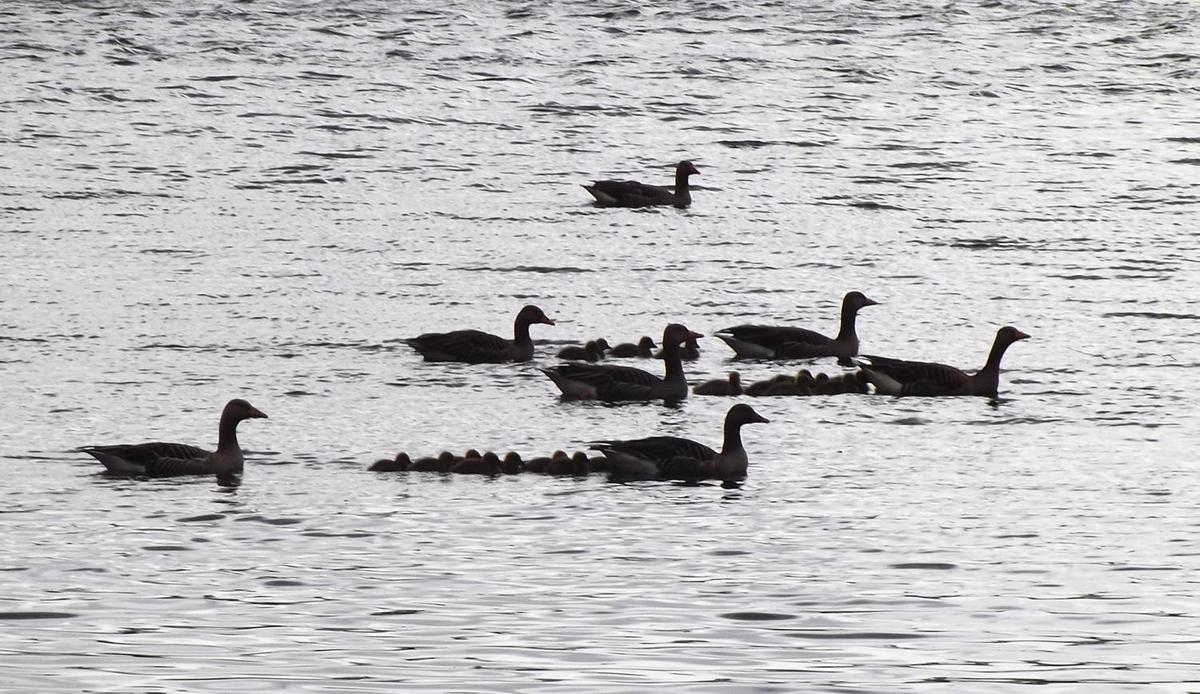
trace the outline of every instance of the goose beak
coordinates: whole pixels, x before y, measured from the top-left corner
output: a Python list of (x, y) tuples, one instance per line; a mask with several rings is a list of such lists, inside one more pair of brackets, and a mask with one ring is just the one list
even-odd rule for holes
[(251, 405), (247, 413), (247, 418), (268, 418), (268, 415), (259, 410)]
[(688, 337), (692, 339), (698, 339), (704, 337), (703, 334), (688, 330)]
[(1019, 330), (1014, 330), (1014, 340), (1018, 340), (1027, 339), (1031, 337), (1030, 335)]

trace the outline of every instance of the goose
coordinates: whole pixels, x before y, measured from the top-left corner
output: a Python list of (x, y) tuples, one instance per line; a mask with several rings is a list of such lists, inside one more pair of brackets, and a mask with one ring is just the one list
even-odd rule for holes
[(612, 401), (637, 400), (659, 400), (676, 401), (686, 399), (689, 390), (679, 353), (679, 345), (690, 336), (700, 338), (700, 333), (694, 333), (681, 324), (671, 323), (664, 330), (662, 342), (664, 346), (665, 377), (660, 378), (643, 370), (631, 367), (611, 365), (599, 365), (575, 363), (565, 364), (543, 370), (567, 398)]
[(855, 328), (856, 317), (859, 309), (879, 303), (856, 291), (845, 294), (842, 303), (840, 325), (837, 337), (831, 338), (809, 329), (745, 324), (721, 330), (714, 334), (734, 350), (736, 358), (761, 359), (804, 359), (834, 356), (838, 358), (839, 363), (850, 365), (849, 358), (858, 354), (859, 342)]
[[(699, 347), (695, 337), (689, 337), (680, 349), (680, 358), (685, 361), (694, 361), (699, 359)], [(661, 350), (654, 354), (654, 359), (664, 359), (664, 351)]]
[(109, 473), (131, 476), (162, 477), (192, 475), (216, 475), (220, 480), (242, 474), (245, 459), (237, 438), (237, 426), (244, 419), (268, 417), (244, 399), (231, 399), (224, 407), (220, 418), (218, 445), (214, 452), (186, 444), (158, 442), (93, 446), (86, 446), (79, 449), (101, 462)]
[(789, 374), (778, 374), (768, 379), (757, 381), (751, 384), (743, 390), (744, 394), (751, 396), (761, 396), (768, 395), (771, 390), (781, 384), (785, 384), (794, 380)]
[(555, 450), (551, 456), (547, 457), (543, 456), (533, 458), (525, 463), (525, 471), (540, 474), (547, 473), (551, 464), (558, 466), (569, 459), (565, 451), (559, 450)]
[(582, 186), (593, 196), (597, 207), (639, 207), (669, 205), (679, 208), (687, 208), (691, 203), (688, 176), (700, 174), (691, 161), (678, 162), (676, 167), (674, 191), (670, 187), (645, 184), (633, 181), (611, 180), (596, 181), (591, 184)]
[(743, 425), (754, 423), (765, 423), (769, 421), (745, 404), (737, 404), (730, 408), (724, 420), (724, 433), (721, 452), (717, 452), (707, 446), (688, 439), (669, 436), (657, 436), (632, 440), (595, 441), (590, 447), (601, 452), (611, 465), (611, 477), (618, 480), (635, 479), (677, 479), (692, 480), (711, 479), (730, 481), (744, 479), (747, 473), (748, 459), (739, 434)]
[(737, 396), (743, 393), (740, 378), (740, 374), (736, 371), (730, 371), (727, 379), (713, 379), (697, 385), (693, 389), (693, 394), (699, 395)]
[(488, 451), (480, 457), (466, 457), (452, 466), (449, 471), (457, 474), (498, 475), (502, 473), (503, 463), (495, 452)]
[(878, 394), (905, 396), (938, 396), (961, 395), (997, 397), (1000, 363), (1008, 347), (1017, 341), (1029, 338), (1029, 335), (1012, 326), (1004, 326), (998, 330), (984, 366), (975, 373), (970, 375), (959, 369), (945, 364), (909, 361), (864, 355), (860, 360), (859, 366), (867, 381), (874, 385)]
[(501, 461), (501, 471), (505, 474), (518, 474), (523, 471), (524, 465), (520, 455), (518, 453), (510, 451)]
[(573, 345), (563, 348), (558, 352), (557, 357), (561, 359), (592, 362), (598, 361), (604, 358), (605, 352), (611, 348), (608, 343), (603, 337), (595, 340), (591, 340), (587, 342), (582, 346)]
[(498, 336), (476, 330), (460, 330), (443, 333), (426, 333), (413, 338), (409, 338), (404, 341), (421, 354), (425, 361), (447, 361), (471, 363), (496, 363), (529, 361), (533, 358), (534, 346), (529, 334), (529, 326), (533, 324), (555, 324), (538, 306), (528, 305), (519, 310), (514, 322), (514, 339), (510, 341)]
[(435, 457), (424, 457), (414, 460), (407, 470), (417, 472), (447, 472), (457, 461), (454, 455), (448, 451), (444, 451)]
[(413, 464), (407, 453), (399, 452), (394, 459), (381, 459), (372, 464), (368, 469), (369, 471), (380, 472), (406, 471)]
[(656, 345), (652, 338), (648, 336), (642, 336), (636, 344), (630, 343), (622, 343), (615, 346), (608, 352), (608, 356), (614, 358), (628, 358), (632, 357), (645, 358), (651, 358)]

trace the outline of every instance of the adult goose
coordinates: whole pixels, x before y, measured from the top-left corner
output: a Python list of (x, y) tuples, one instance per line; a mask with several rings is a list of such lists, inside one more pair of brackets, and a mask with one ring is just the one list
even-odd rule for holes
[(744, 479), (747, 473), (748, 459), (740, 435), (742, 426), (752, 423), (765, 423), (769, 421), (745, 404), (736, 404), (728, 410), (724, 423), (724, 433), (721, 451), (717, 452), (705, 445), (689, 439), (667, 436), (658, 436), (639, 439), (595, 442), (590, 447), (601, 452), (610, 463), (612, 478), (621, 480), (634, 479), (676, 479), (693, 480), (712, 479), (730, 482)]
[(745, 324), (721, 330), (714, 334), (734, 350), (737, 358), (762, 359), (804, 359), (834, 356), (838, 358), (839, 363), (850, 365), (850, 358), (858, 354), (859, 342), (855, 327), (857, 314), (859, 309), (879, 303), (856, 291), (845, 294), (842, 304), (839, 332), (834, 339), (809, 329)]
[(528, 330), (531, 324), (555, 324), (538, 306), (528, 305), (519, 310), (514, 322), (514, 339), (510, 340), (477, 330), (460, 330), (443, 333), (426, 333), (404, 341), (422, 355), (425, 361), (447, 361), (471, 363), (496, 363), (529, 361), (533, 358), (534, 346)]
[(998, 330), (984, 366), (972, 375), (957, 368), (943, 364), (900, 360), (866, 355), (858, 360), (860, 368), (867, 381), (874, 385), (878, 394), (902, 396), (942, 396), (963, 395), (997, 397), (998, 389), (1000, 364), (1006, 350), (1012, 343), (1031, 337), (1013, 326), (1005, 326)]
[(578, 363), (564, 364), (543, 370), (567, 398), (611, 401), (644, 400), (658, 400), (676, 401), (686, 399), (688, 392), (688, 385), (683, 371), (679, 345), (690, 337), (702, 337), (680, 324), (673, 323), (666, 326), (662, 340), (664, 353), (665, 373), (663, 379), (640, 369), (625, 366)]
[(648, 336), (642, 336), (636, 344), (630, 343), (621, 343), (612, 348), (609, 352), (607, 356), (614, 358), (629, 358), (633, 357), (642, 358), (651, 358), (656, 345), (652, 338)]
[(687, 208), (691, 203), (688, 176), (700, 174), (691, 161), (680, 161), (676, 167), (674, 189), (666, 186), (656, 186), (628, 180), (602, 180), (583, 186), (595, 199), (595, 204), (600, 207), (640, 207), (669, 205), (679, 208)]
[[(699, 347), (695, 337), (689, 337), (684, 343), (680, 349), (680, 356), (682, 360), (689, 361), (694, 361), (699, 359)], [(664, 354), (662, 349), (652, 356), (656, 359), (662, 359)]]
[(220, 418), (217, 450), (212, 452), (198, 447), (177, 443), (157, 442), (95, 446), (87, 446), (79, 449), (100, 461), (110, 473), (131, 476), (162, 477), (193, 475), (215, 475), (220, 479), (232, 478), (243, 473), (244, 457), (237, 438), (237, 426), (244, 419), (268, 417), (244, 399), (232, 399), (225, 405)]

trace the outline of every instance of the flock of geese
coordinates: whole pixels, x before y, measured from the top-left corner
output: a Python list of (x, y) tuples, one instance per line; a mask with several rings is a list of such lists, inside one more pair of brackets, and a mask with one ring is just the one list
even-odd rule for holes
[[(1001, 358), (1011, 344), (1030, 336), (1009, 325), (998, 330), (984, 366), (971, 374), (950, 365), (860, 354), (855, 325), (859, 310), (878, 303), (855, 290), (843, 297), (838, 334), (834, 338), (806, 328), (755, 324), (736, 325), (713, 333), (733, 350), (735, 359), (766, 360), (806, 360), (829, 358), (858, 370), (834, 376), (802, 370), (796, 375), (782, 375), (743, 387), (738, 373), (696, 385), (691, 391), (697, 395), (801, 396), (859, 392), (898, 396), (997, 396)], [(371, 465), (370, 470), (496, 475), (526, 473), (579, 476), (601, 471), (615, 480), (666, 479), (691, 481), (716, 480), (732, 485), (745, 478), (749, 461), (740, 436), (743, 425), (768, 422), (749, 405), (741, 402), (727, 410), (720, 451), (690, 439), (668, 436), (590, 442), (587, 446), (600, 454), (555, 452), (551, 455), (524, 460), (514, 451), (503, 456), (470, 450), (460, 457), (448, 452), (414, 459), (405, 452)], [(665, 326), (659, 346), (648, 336), (613, 347), (603, 337), (559, 351), (563, 363), (541, 370), (567, 400), (678, 402), (688, 397), (689, 387), (682, 362), (696, 358), (702, 335), (677, 322)], [(110, 474), (138, 477), (215, 475), (221, 483), (239, 478), (245, 461), (236, 436), (240, 421), (268, 416), (241, 398), (226, 403), (220, 418), (217, 450), (211, 451), (189, 445), (159, 442), (82, 447), (78, 449), (99, 460)], [(404, 341), (428, 362), (501, 363), (532, 361), (536, 349), (530, 334), (531, 325), (554, 325), (541, 308), (527, 304), (515, 316), (512, 339), (473, 329), (423, 334)], [(585, 187), (601, 207), (688, 206), (691, 200), (687, 177), (700, 173), (690, 161), (677, 164), (675, 187), (654, 186), (631, 181), (597, 181)], [(627, 364), (598, 363), (612, 358), (627, 359), (661, 358), (662, 376)]]

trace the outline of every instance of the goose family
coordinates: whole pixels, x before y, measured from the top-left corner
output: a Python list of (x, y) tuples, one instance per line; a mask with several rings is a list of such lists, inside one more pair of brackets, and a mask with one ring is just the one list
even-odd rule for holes
[(676, 167), (674, 187), (653, 185), (627, 180), (607, 180), (595, 181), (590, 185), (583, 186), (593, 197), (597, 207), (624, 207), (673, 206), (679, 208), (687, 208), (691, 203), (689, 176), (700, 174), (692, 162), (684, 160), (678, 163)]
[(425, 361), (441, 361), (462, 362), (475, 364), (484, 363), (522, 362), (531, 360), (534, 353), (534, 345), (529, 332), (530, 325), (537, 324), (556, 325), (538, 306), (526, 305), (518, 313), (514, 321), (514, 339), (510, 340), (478, 330), (467, 329), (441, 333), (426, 333), (404, 341), (421, 354)]
[[(839, 363), (859, 370), (832, 376), (803, 369), (795, 375), (780, 374), (743, 386), (739, 371), (695, 385), (693, 394), (709, 396), (796, 396), (868, 393), (896, 396), (997, 396), (1001, 360), (1010, 345), (1031, 336), (1010, 325), (998, 330), (984, 366), (972, 374), (945, 364), (862, 354), (855, 324), (860, 309), (879, 304), (859, 290), (843, 295), (837, 333), (833, 338), (808, 328), (748, 323), (721, 329), (714, 334), (734, 351), (734, 359), (769, 360), (835, 358)], [(654, 479), (738, 481), (747, 475), (748, 460), (741, 438), (742, 426), (769, 421), (747, 404), (737, 403), (725, 413), (721, 451), (689, 439), (670, 436), (652, 436), (640, 439), (595, 441), (590, 445), (600, 456), (556, 450), (552, 455), (523, 459), (516, 451), (504, 455), (470, 449), (461, 458), (445, 450), (435, 456), (412, 457), (404, 451), (369, 466), (375, 472), (411, 471), (493, 476), (525, 472), (553, 475), (582, 475), (605, 471), (614, 480)], [(541, 369), (566, 399), (680, 402), (688, 397), (689, 385), (681, 362), (699, 358), (699, 333), (676, 321), (665, 326), (659, 346), (650, 336), (613, 347), (602, 337), (560, 349), (556, 355), (566, 363)], [(88, 446), (77, 449), (101, 462), (109, 473), (150, 477), (213, 475), (222, 480), (241, 475), (245, 459), (236, 435), (240, 421), (268, 416), (241, 397), (227, 401), (221, 415), (215, 452), (187, 444), (159, 442)], [(524, 305), (514, 317), (512, 339), (474, 329), (428, 332), (403, 340), (427, 362), (500, 363), (532, 361), (536, 350), (529, 329), (534, 325), (556, 325), (539, 306)], [(600, 180), (584, 186), (599, 207), (690, 206), (689, 177), (700, 173), (690, 160), (676, 164), (674, 187), (626, 180)], [(665, 366), (661, 376), (630, 366), (595, 363), (607, 358), (661, 358)]]
[(736, 404), (729, 409), (724, 420), (722, 446), (719, 452), (705, 445), (689, 439), (670, 436), (654, 436), (640, 439), (599, 441), (591, 444), (592, 448), (601, 452), (611, 465), (611, 477), (623, 480), (648, 479), (715, 480), (730, 482), (745, 479), (748, 467), (748, 458), (741, 439), (741, 429), (745, 424), (769, 422), (747, 404)]
[(238, 424), (246, 419), (267, 418), (266, 414), (251, 405), (248, 401), (239, 398), (228, 401), (222, 411), (219, 423), (217, 450), (211, 451), (187, 444), (160, 442), (88, 446), (78, 449), (101, 462), (108, 472), (119, 475), (153, 477), (163, 477), (197, 475), (214, 475), (222, 479), (234, 477), (243, 473), (244, 456), (237, 437)]
[(864, 355), (859, 361), (859, 366), (868, 381), (875, 386), (877, 393), (898, 396), (982, 396), (996, 399), (998, 392), (1000, 363), (1006, 351), (1013, 343), (1031, 337), (1013, 326), (1004, 326), (998, 330), (983, 367), (973, 374), (969, 374), (956, 367), (938, 363), (912, 361)]
[(580, 363), (568, 363), (542, 370), (559, 388), (564, 397), (576, 399), (613, 401), (658, 400), (676, 401), (686, 399), (688, 392), (688, 384), (682, 367), (681, 346), (689, 337), (698, 338), (703, 336), (692, 331), (682, 324), (674, 323), (667, 325), (663, 333), (662, 342), (664, 354), (665, 375), (661, 378), (641, 369), (617, 365), (600, 365)]
[(744, 324), (720, 330), (713, 334), (732, 348), (739, 359), (804, 359), (836, 356), (842, 365), (850, 365), (850, 358), (858, 354), (859, 339), (856, 333), (856, 320), (859, 309), (879, 303), (856, 291), (851, 291), (844, 296), (841, 308), (839, 331), (836, 337), (832, 338), (805, 328)]

